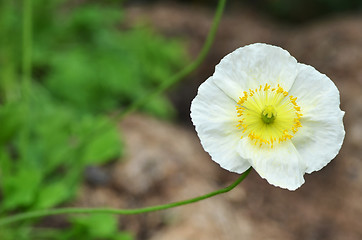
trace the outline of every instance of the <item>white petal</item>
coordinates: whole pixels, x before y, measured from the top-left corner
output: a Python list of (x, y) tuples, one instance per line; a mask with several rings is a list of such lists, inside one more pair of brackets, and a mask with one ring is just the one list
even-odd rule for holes
[(215, 84), (227, 94), (236, 101), (242, 96), (242, 92), (257, 88), (261, 85), (265, 85), (267, 83), (273, 87), (279, 84), (286, 92), (290, 89), (298, 72), (298, 64), (295, 58), (290, 55), (287, 51), (279, 47), (260, 43), (256, 43), (238, 49), (224, 57), (215, 69), (214, 78)]
[(247, 170), (251, 165), (237, 153), (237, 149), (238, 143), (241, 139), (240, 130), (236, 127), (238, 124), (236, 109), (236, 102), (230, 98), (214, 84), (212, 76), (199, 87), (198, 93), (191, 105), (191, 117), (194, 124), (202, 145), (206, 151), (210, 154), (212, 159), (225, 169), (234, 172), (241, 173)]
[(343, 123), (344, 112), (340, 110), (340, 99), (338, 90), (332, 81), (325, 75), (320, 73), (311, 66), (300, 64), (300, 71), (290, 91), (290, 95), (297, 96), (297, 102), (300, 107), (303, 115), (300, 119), (302, 126), (292, 139), (294, 145), (305, 162), (307, 167), (306, 172), (310, 173), (314, 171), (318, 171), (331, 161), (338, 153), (341, 147), (345, 134)]
[(289, 190), (294, 190), (300, 187), (305, 182), (303, 177), (306, 168), (293, 144), (289, 141), (284, 142), (272, 148), (268, 146), (261, 146), (263, 147), (255, 146), (248, 138), (241, 140), (239, 147), (239, 152), (241, 156), (249, 160), (252, 166), (262, 178), (266, 179), (269, 183), (279, 187), (288, 189)]

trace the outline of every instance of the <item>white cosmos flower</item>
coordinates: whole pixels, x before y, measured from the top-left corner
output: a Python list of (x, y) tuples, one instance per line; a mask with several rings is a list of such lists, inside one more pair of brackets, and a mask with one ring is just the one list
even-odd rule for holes
[(238, 49), (224, 57), (216, 67), (214, 74), (205, 81), (199, 88), (198, 93), (191, 105), (191, 117), (203, 147), (220, 166), (232, 172), (241, 173), (247, 170), (251, 165), (261, 177), (266, 179), (271, 184), (294, 191), (304, 183), (303, 173), (310, 173), (320, 170), (334, 158), (340, 150), (345, 133), (342, 119), (345, 113), (339, 109), (340, 101), (339, 92), (334, 83), (325, 75), (319, 72), (313, 67), (299, 63), (287, 51), (275, 46), (259, 43), (255, 43)]

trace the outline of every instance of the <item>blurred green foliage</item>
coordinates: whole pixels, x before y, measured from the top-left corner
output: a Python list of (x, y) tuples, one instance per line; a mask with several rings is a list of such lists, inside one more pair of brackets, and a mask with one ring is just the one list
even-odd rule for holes
[(71, 219), (72, 227), (66, 231), (61, 234), (59, 240), (63, 239), (67, 239), (88, 240), (89, 238), (94, 239), (124, 240), (131, 240), (134, 238), (128, 233), (122, 233), (118, 232), (118, 223), (115, 218), (111, 215), (94, 214), (88, 217), (77, 217)]
[[(50, 208), (73, 199), (83, 179), (83, 173), (86, 166), (103, 164), (121, 156), (123, 151), (118, 126), (107, 117), (107, 113), (124, 110), (131, 104), (152, 91), (157, 85), (166, 80), (186, 60), (183, 46), (177, 41), (164, 39), (146, 27), (126, 28), (122, 22), (122, 7), (119, 1), (105, 1), (97, 4), (90, 2), (79, 5), (73, 0), (33, 0), (33, 72), (29, 98), (24, 98), (21, 80), (22, 33), (21, 0), (2, 0), (0, 4), (0, 190), (0, 217), (19, 211)], [(57, 239), (93, 239), (126, 240), (133, 238), (128, 234), (119, 232), (116, 218), (108, 215), (95, 215), (87, 217), (73, 217), (69, 219), (71, 226), (63, 230), (31, 228), (33, 223), (29, 222), (16, 228), (0, 229), (0, 240)], [(173, 109), (165, 96), (157, 96), (146, 105), (143, 110), (161, 117), (172, 117)]]
[[(34, 34), (39, 37), (35, 42), (34, 57), (35, 71), (41, 75), (45, 72), (45, 77), (39, 76), (46, 88), (57, 98), (67, 104), (74, 106), (83, 111), (92, 112), (108, 111), (119, 107), (126, 106), (135, 100), (143, 97), (162, 81), (171, 75), (176, 66), (180, 66), (184, 59), (183, 49), (178, 42), (167, 40), (153, 33), (150, 29), (141, 27), (120, 31), (118, 31), (116, 23), (121, 23), (120, 8), (103, 8), (101, 12), (98, 5), (90, 5), (81, 7), (78, 11), (68, 12), (66, 18), (62, 15), (52, 21), (45, 21), (42, 15), (38, 21), (43, 24)], [(154, 104), (146, 105), (145, 110), (163, 117), (171, 117), (173, 110), (168, 101), (162, 95), (153, 100)], [(51, 24), (52, 27), (44, 25), (46, 23)]]
[(4, 229), (0, 232), (0, 239), (3, 240), (50, 240), (88, 240), (92, 239), (101, 240), (130, 240), (134, 239), (130, 233), (124, 232), (120, 232), (118, 229), (118, 222), (114, 216), (105, 214), (93, 214), (89, 216), (70, 217), (69, 221), (71, 224), (69, 228), (60, 229), (38, 228), (32, 228), (27, 225), (25, 226), (21, 226), (15, 229), (8, 228)]
[[(3, 197), (0, 206), (1, 211), (7, 211), (16, 209), (20, 207), (33, 208), (48, 208), (58, 204), (74, 196), (80, 181), (85, 166), (92, 164), (100, 164), (120, 156), (121, 145), (116, 126), (105, 117), (78, 113), (74, 110), (52, 102), (50, 98), (39, 92), (37, 94), (38, 98), (32, 102), (32, 109), (29, 115), (23, 102), (16, 102), (1, 106), (0, 111), (0, 120), (5, 131), (0, 134), (1, 151), (0, 152), (1, 186)], [(29, 131), (30, 139), (24, 139), (24, 131)]]

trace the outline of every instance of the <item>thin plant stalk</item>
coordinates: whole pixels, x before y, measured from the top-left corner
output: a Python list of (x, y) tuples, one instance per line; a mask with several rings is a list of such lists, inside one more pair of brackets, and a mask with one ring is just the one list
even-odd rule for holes
[(22, 53), (23, 51), (22, 60), (22, 86), (23, 94), (25, 101), (28, 101), (29, 96), (30, 92), (31, 79), (32, 63), (32, 0), (23, 0), (23, 11), (22, 34)]
[[(22, 34), (22, 78), (21, 85), (22, 101), (24, 105), (25, 116), (31, 116), (30, 101), (31, 78), (32, 66), (32, 0), (23, 0), (22, 5), (23, 9)], [(23, 150), (22, 151), (25, 157), (29, 156), (29, 143), (31, 128), (31, 117), (26, 122), (24, 126), (23, 130), (20, 135), (20, 145)]]
[(197, 202), (218, 195), (231, 191), (234, 188), (245, 179), (252, 169), (250, 168), (242, 174), (241, 174), (239, 178), (230, 185), (222, 189), (203, 195), (193, 198), (181, 201), (166, 204), (134, 209), (125, 209), (103, 208), (77, 208), (75, 207), (67, 208), (49, 209), (32, 211), (21, 213), (11, 216), (0, 219), (0, 226), (6, 225), (12, 223), (25, 220), (42, 217), (53, 215), (70, 214), (94, 214), (98, 213), (107, 214), (130, 215), (135, 214), (139, 214), (158, 211), (176, 207), (185, 205)]

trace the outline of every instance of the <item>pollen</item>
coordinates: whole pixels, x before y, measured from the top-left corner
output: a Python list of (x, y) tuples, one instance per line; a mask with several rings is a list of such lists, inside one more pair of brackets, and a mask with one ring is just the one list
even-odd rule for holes
[(238, 102), (236, 109), (239, 123), (237, 126), (241, 131), (242, 137), (247, 137), (254, 145), (262, 147), (263, 146), (274, 147), (274, 145), (279, 144), (292, 138), (301, 126), (302, 127), (300, 120), (303, 115), (300, 107), (297, 103), (297, 97), (292, 96), (279, 85), (272, 87), (267, 83), (254, 89), (249, 89), (249, 91), (244, 91)]

